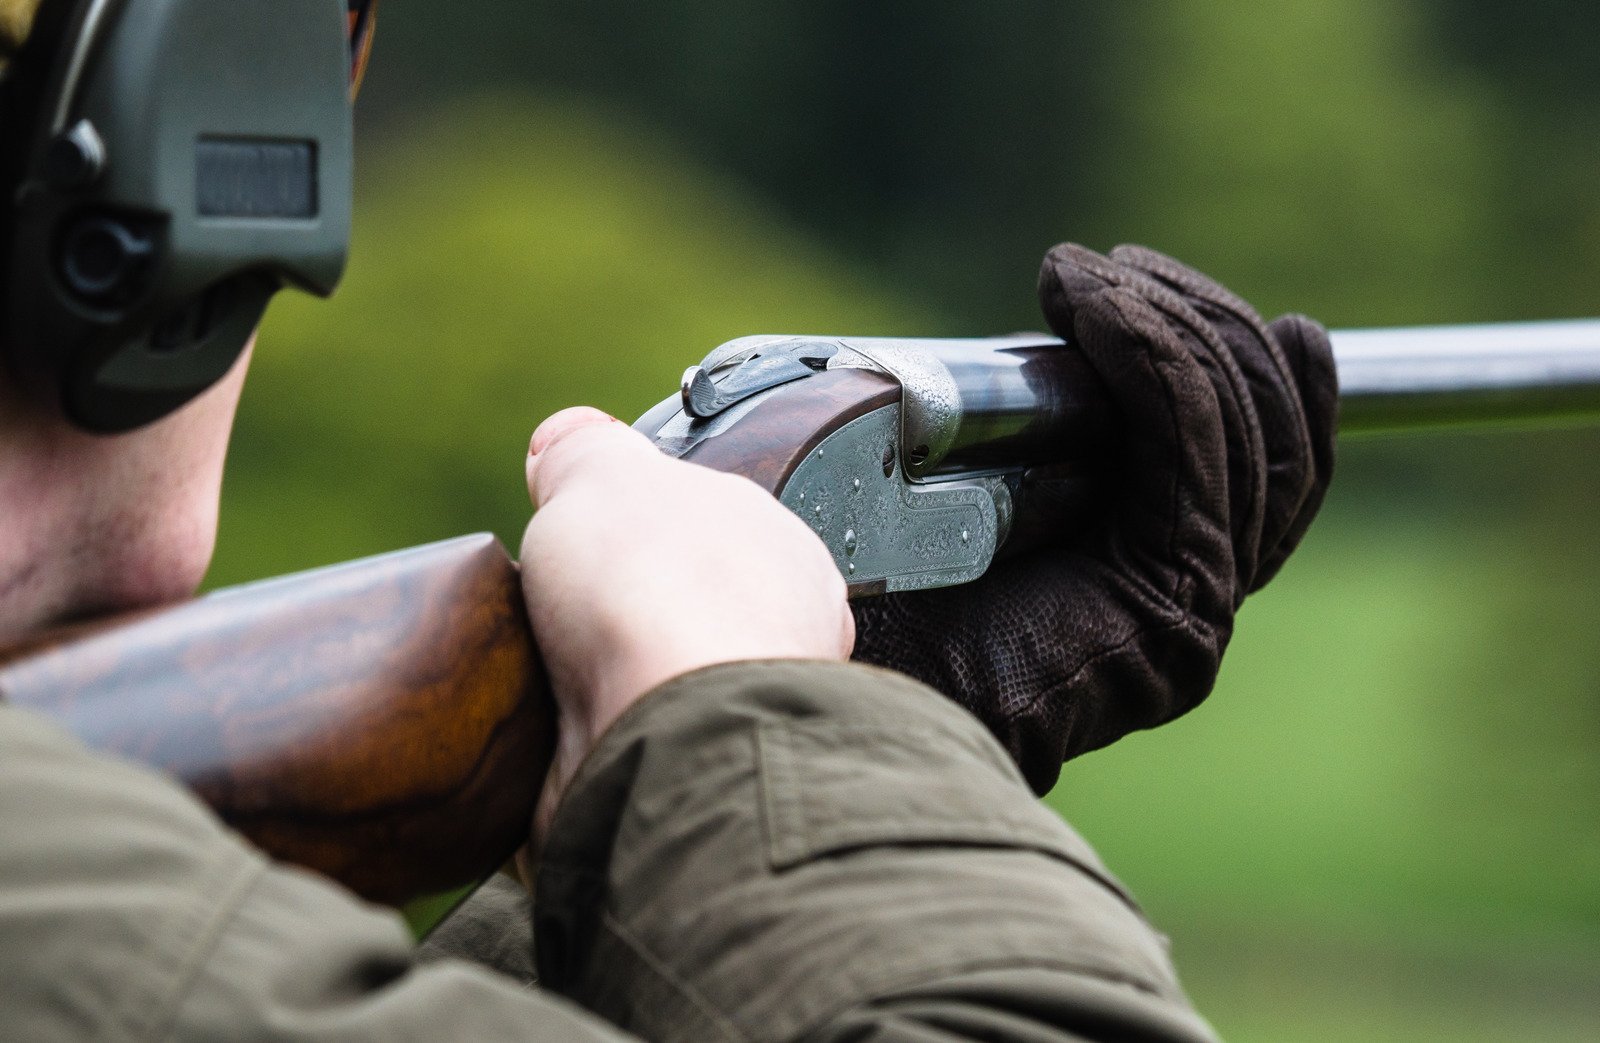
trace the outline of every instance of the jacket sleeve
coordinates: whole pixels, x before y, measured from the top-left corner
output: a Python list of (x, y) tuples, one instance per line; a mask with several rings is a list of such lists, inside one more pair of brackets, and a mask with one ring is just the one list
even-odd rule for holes
[(556, 997), (524, 989), (492, 972), (452, 960), (419, 966), (411, 939), (397, 914), (364, 904), (317, 876), (272, 864), (228, 831), (177, 784), (140, 766), (89, 753), (42, 718), (0, 706), (0, 1040), (73, 1040), (515, 1040), (620, 1043), (629, 1038)]
[(1161, 939), (1083, 841), (1033, 798), (1013, 764), (979, 722), (936, 693), (899, 675), (857, 665), (788, 662), (719, 666), (672, 681), (624, 715), (581, 769), (551, 831), (537, 882), (535, 933), (540, 981), (628, 1030), (653, 1040), (957, 1041), (1001, 1039), (1044, 1043), (1074, 1040), (1208, 1041), (1215, 1038), (1181, 993)]
[(445, 959), (465, 959), (491, 968), (525, 986), (537, 985), (533, 966), (532, 915), (530, 896), (524, 886), (502, 873), (494, 875), (440, 922), (419, 946), (419, 957), (424, 963)]

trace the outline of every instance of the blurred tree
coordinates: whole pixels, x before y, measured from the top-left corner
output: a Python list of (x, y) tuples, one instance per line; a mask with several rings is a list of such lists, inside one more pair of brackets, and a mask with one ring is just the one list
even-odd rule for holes
[(1437, 35), (1453, 54), (1507, 84), (1528, 92), (1542, 105), (1553, 105), (1592, 115), (1600, 100), (1600, 6), (1563, 0), (1431, 0), (1428, 13)]
[[(1600, 195), (1592, 187), (1600, 146), (1591, 114), (1600, 88), (1600, 13), (1562, 0), (1365, 0), (1243, 8), (1181, 0), (1122, 5), (1078, 0), (760, 4), (620, 0), (481, 0), (453, 5), (396, 4), (388, 8), (366, 116), (380, 137), (438, 95), (512, 85), (543, 92), (578, 93), (631, 113), (749, 186), (784, 213), (928, 300), (944, 300), (956, 314), (928, 315), (922, 329), (972, 331), (1037, 325), (1028, 287), (1041, 248), (1066, 237), (1105, 245), (1136, 236), (1201, 257), (1246, 258), (1233, 272), (1251, 291), (1344, 321), (1532, 316), (1590, 311), (1600, 253)], [(1409, 286), (1399, 295), (1381, 289), (1403, 274)]]
[[(963, 329), (1037, 326), (1030, 288), (1042, 250), (1070, 234), (1089, 206), (1084, 175), (1101, 163), (1097, 148), (1112, 101), (1102, 45), (1115, 5), (1049, 0), (933, 4), (904, 0), (821, 0), (804, 4), (751, 4), (720, 0), (650, 3), (633, 0), (476, 0), (450, 5), (395, 4), (384, 10), (383, 57), (374, 66), (369, 111), (382, 134), (430, 96), (494, 84), (583, 94), (624, 108), (757, 190), (785, 215), (825, 234), (855, 258), (881, 267), (930, 300), (951, 299), (964, 311)], [(930, 314), (921, 327), (932, 332), (949, 318)]]
[(1335, 325), (1518, 319), (1594, 313), (1600, 257), (1600, 197), (1591, 175), (1600, 163), (1600, 138), (1595, 122), (1548, 119), (1516, 91), (1439, 51), (1428, 11), (1389, 0), (1294, 0), (1242, 17), (1235, 8), (1177, 0), (1130, 6), (1112, 52), (1125, 63), (1159, 53), (1147, 77), (1129, 87), (1109, 146), (1137, 175), (1101, 168), (1097, 177), (1108, 185), (1093, 223), (1113, 236), (1150, 239), (1219, 274), (1266, 310), (1303, 309)]

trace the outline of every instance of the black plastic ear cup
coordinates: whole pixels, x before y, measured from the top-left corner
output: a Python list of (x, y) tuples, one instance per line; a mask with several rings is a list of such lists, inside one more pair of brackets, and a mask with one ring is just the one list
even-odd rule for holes
[(127, 430), (165, 416), (205, 390), (234, 365), (272, 294), (287, 284), (323, 295), (333, 292), (343, 270), (349, 239), (351, 160), (348, 0), (275, 0), (270, 4), (222, 4), (205, 0), (45, 0), (31, 36), (6, 74), (0, 105), (0, 201), (0, 350), (18, 381), (84, 428), (105, 433)]

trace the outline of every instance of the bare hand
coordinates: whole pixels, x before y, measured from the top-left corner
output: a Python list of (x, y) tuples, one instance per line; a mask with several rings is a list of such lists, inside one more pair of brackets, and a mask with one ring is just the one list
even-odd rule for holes
[(665, 457), (638, 433), (596, 409), (574, 408), (553, 415), (534, 432), (527, 464), (528, 486), (536, 512), (525, 533), (521, 555), (523, 584), (533, 628), (547, 666), (559, 712), (557, 754), (536, 815), (535, 838), (541, 838), (577, 768), (608, 727), (641, 696), (667, 680), (700, 667), (742, 660), (785, 658), (845, 660), (853, 647), (854, 627), (842, 578), (822, 543), (803, 523), (750, 481)]

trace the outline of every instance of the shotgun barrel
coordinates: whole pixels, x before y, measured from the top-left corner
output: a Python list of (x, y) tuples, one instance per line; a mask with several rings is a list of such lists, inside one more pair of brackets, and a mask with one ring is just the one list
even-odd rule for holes
[(1565, 321), (1342, 331), (1332, 334), (1341, 388), (1341, 429), (1346, 432), (1400, 429), (1447, 424), (1502, 422), (1540, 422), (1600, 414), (1600, 320)]

